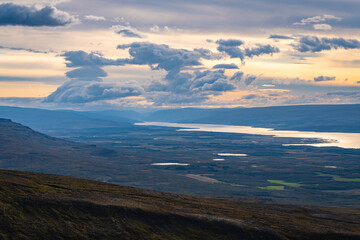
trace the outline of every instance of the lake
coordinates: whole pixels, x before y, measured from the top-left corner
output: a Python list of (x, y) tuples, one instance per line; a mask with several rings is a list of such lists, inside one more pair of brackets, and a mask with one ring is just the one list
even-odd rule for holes
[(360, 133), (319, 132), (305, 131), (291, 131), (275, 130), (271, 128), (262, 128), (247, 126), (226, 125), (216, 124), (184, 124), (180, 123), (158, 122), (145, 122), (141, 123), (135, 123), (135, 125), (148, 126), (157, 126), (168, 127), (181, 128), (176, 131), (200, 131), (207, 132), (230, 133), (250, 134), (257, 135), (265, 135), (269, 136), (278, 137), (308, 139), (320, 140), (321, 142), (306, 144), (284, 144), (284, 146), (303, 146), (326, 147), (336, 147), (345, 148), (360, 149)]

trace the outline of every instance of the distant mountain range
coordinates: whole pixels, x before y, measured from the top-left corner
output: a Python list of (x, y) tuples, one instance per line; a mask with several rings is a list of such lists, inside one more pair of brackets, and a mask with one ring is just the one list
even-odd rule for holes
[(141, 113), (134, 111), (126, 110), (87, 111), (49, 110), (28, 108), (6, 107), (0, 106), (0, 117), (10, 119), (28, 126), (36, 130), (48, 133), (62, 129), (96, 128), (100, 128), (116, 126), (127, 126), (136, 122), (143, 121), (154, 121), (186, 123), (223, 124), (238, 125), (273, 128), (280, 130), (293, 130), (310, 131), (333, 132), (360, 132), (360, 104), (354, 104), (350, 105), (308, 105), (290, 106), (247, 108), (228, 108), (206, 109), (192, 108), (168, 109), (145, 113)]
[(360, 132), (360, 104), (353, 105), (314, 105), (292, 106), (267, 107), (251, 108), (237, 108), (215, 109), (194, 109), (192, 108), (156, 111), (144, 119), (148, 121), (164, 121), (182, 123), (195, 123), (218, 124), (240, 125), (247, 126), (274, 128), (280, 130), (295, 130), (310, 131), (333, 132)]

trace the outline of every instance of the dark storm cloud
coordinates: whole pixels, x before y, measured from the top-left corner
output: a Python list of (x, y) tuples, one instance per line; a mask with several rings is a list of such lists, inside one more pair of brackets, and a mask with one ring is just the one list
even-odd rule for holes
[(220, 52), (224, 52), (228, 54), (231, 58), (238, 58), (244, 61), (245, 57), (247, 57), (251, 58), (255, 56), (258, 56), (268, 54), (278, 53), (279, 51), (280, 50), (276, 47), (269, 45), (265, 45), (257, 44), (256, 47), (252, 48), (246, 48), (241, 46), (245, 43), (244, 42), (240, 40), (236, 40), (232, 39), (226, 40), (221, 39), (215, 42), (219, 45), (218, 46), (217, 50)]
[(271, 35), (267, 38), (272, 39), (293, 39), (295, 38), (284, 35)]
[(319, 38), (315, 36), (301, 36), (297, 43), (292, 46), (297, 50), (301, 52), (320, 52), (325, 50), (340, 49), (338, 48), (349, 49), (360, 49), (360, 41), (359, 41), (355, 39), (333, 38)]
[(336, 77), (322, 76), (317, 76), (319, 77), (315, 77), (314, 80), (315, 82), (328, 81), (332, 81), (336, 79)]
[(239, 69), (239, 68), (236, 64), (232, 63), (233, 64), (218, 64), (213, 66), (213, 69)]
[(70, 16), (68, 13), (57, 10), (56, 8), (51, 6), (47, 6), (41, 9), (36, 9), (38, 8), (12, 4), (14, 3), (5, 3), (0, 5), (0, 25), (10, 25), (31, 26), (35, 27), (46, 26), (54, 27), (59, 26), (64, 26), (73, 23), (77, 21), (74, 17)]

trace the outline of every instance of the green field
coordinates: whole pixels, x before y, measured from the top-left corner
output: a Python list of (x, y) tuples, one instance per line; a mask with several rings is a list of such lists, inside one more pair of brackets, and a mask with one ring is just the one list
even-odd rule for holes
[(258, 187), (259, 189), (268, 190), (284, 190), (284, 186), (269, 186), (265, 187)]
[(283, 185), (291, 187), (300, 187), (304, 185), (302, 184), (296, 183), (286, 182), (282, 180), (269, 180), (267, 181), (271, 183)]
[(315, 173), (319, 176), (324, 177), (332, 177), (332, 179), (336, 181), (351, 182), (360, 182), (360, 178), (344, 178), (337, 175), (326, 174), (320, 173)]

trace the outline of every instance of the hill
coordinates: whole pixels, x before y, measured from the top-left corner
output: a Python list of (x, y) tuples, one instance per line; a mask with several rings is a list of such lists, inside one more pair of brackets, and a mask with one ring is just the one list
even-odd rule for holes
[(0, 170), (0, 238), (5, 239), (180, 239), (303, 239), (360, 239), (360, 211), (353, 209), (319, 208), (272, 204), (265, 204), (193, 197), (188, 195), (171, 194), (134, 188), (125, 187), (99, 182), (64, 176), (39, 174), (24, 172)]
[[(215, 186), (209, 188), (205, 182), (199, 182), (185, 176), (171, 172), (162, 171), (161, 169), (149, 169), (151, 163), (156, 156), (147, 151), (136, 154), (139, 150), (114, 149), (95, 145), (89, 145), (65, 140), (53, 137), (40, 133), (20, 124), (7, 119), (0, 119), (0, 169), (28, 171), (32, 172), (54, 174), (79, 177), (129, 186), (176, 192), (193, 192), (193, 189), (202, 190), (200, 194), (209, 194), (217, 189)], [(230, 187), (226, 186), (221, 188), (227, 189)]]
[(135, 121), (125, 117), (122, 117), (118, 114), (116, 118), (105, 117), (104, 115), (92, 113), (93, 112), (85, 112), (65, 110), (50, 110), (31, 108), (10, 107), (4, 106), (0, 106), (0, 118), (6, 118), (30, 127), (38, 131), (46, 133), (59, 132), (64, 130), (68, 131), (87, 128), (100, 128), (111, 127), (128, 126), (135, 122)]
[(109, 148), (99, 147), (95, 145), (87, 145), (68, 141), (42, 134), (22, 125), (7, 119), (0, 119), (0, 169), (18, 170), (73, 176), (103, 181), (109, 181), (134, 186), (144, 186), (158, 182), (162, 182), (171, 177), (166, 174), (160, 174), (156, 171), (149, 172), (138, 169), (132, 165), (136, 166), (137, 159), (130, 155)]

